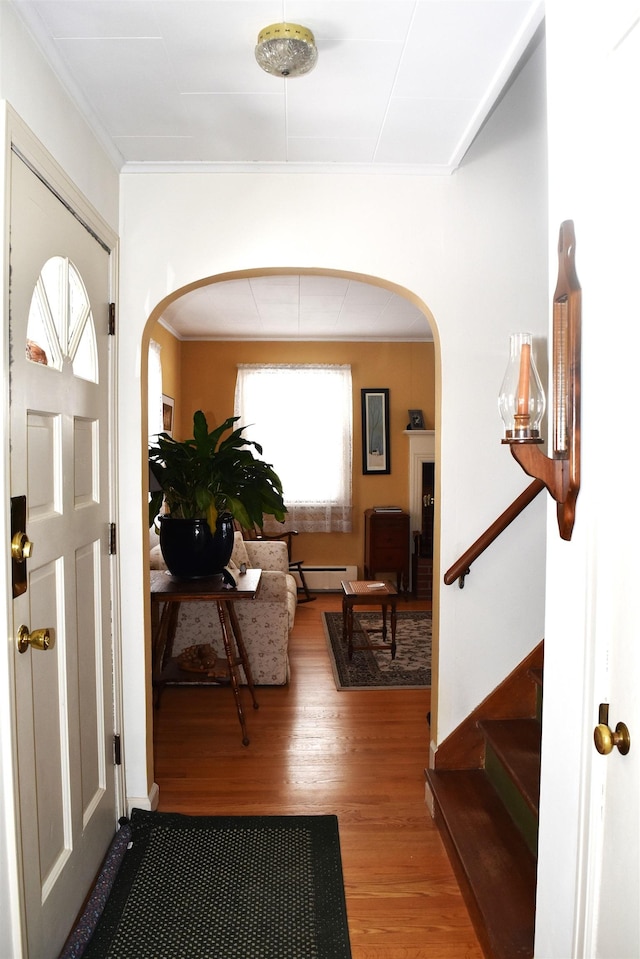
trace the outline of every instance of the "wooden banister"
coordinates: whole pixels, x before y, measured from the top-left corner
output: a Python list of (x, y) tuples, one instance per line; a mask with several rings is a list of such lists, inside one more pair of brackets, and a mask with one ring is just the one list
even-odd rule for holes
[(541, 480), (535, 479), (487, 529), (457, 561), (448, 569), (444, 576), (444, 585), (450, 585), (459, 579), (459, 586), (463, 589), (465, 577), (470, 573), (471, 565), (486, 549), (535, 498), (546, 486)]

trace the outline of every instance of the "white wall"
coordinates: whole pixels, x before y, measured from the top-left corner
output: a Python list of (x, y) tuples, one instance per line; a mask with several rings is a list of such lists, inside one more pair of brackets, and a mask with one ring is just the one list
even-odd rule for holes
[[(439, 332), (442, 354), (440, 497), (443, 566), (451, 564), (530, 482), (501, 443), (496, 397), (506, 365), (509, 332), (523, 329), (546, 334), (548, 309), (544, 87), (544, 57), (539, 48), (487, 124), (462, 171), (452, 178), (174, 173), (122, 173), (122, 253), (120, 335), (121, 463), (126, 463), (126, 486), (131, 492), (142, 488), (143, 460), (140, 409), (141, 337), (148, 315), (170, 292), (201, 277), (264, 267), (314, 267), (351, 271), (389, 280), (413, 292), (431, 309)], [(440, 741), (543, 637), (544, 503), (535, 503), (478, 563), (464, 590), (448, 587), (440, 595)], [(146, 747), (145, 667), (138, 642), (145, 628), (145, 581), (139, 560), (145, 539), (142, 498), (134, 494), (121, 499), (121, 522), (127, 530), (129, 550), (122, 557), (126, 665), (125, 715), (129, 789), (143, 796), (140, 774)]]
[[(8, 479), (8, 290), (6, 284), (8, 273), (8, 131), (13, 122), (7, 109), (8, 102), (83, 192), (113, 229), (117, 228), (118, 202), (118, 173), (106, 156), (43, 60), (9, 4), (0, 1), (0, 180), (5, 188), (0, 191), (0, 210), (4, 226), (1, 241), (3, 267), (0, 276), (0, 294), (2, 298), (3, 328), (0, 350), (4, 385), (1, 422), (3, 507), (0, 511), (0, 540), (8, 543), (9, 484)], [(20, 957), (22, 948), (20, 933), (17, 828), (14, 801), (12, 678), (13, 638), (11, 634), (10, 599), (1, 604), (2, 634), (6, 637), (0, 652), (0, 853), (0, 957)], [(10, 573), (5, 550), (0, 552), (0, 580), (4, 583), (3, 596), (11, 597)]]
[[(442, 224), (442, 257), (439, 267), (442, 282), (428, 301), (440, 329), (442, 353), (441, 485), (441, 575), (532, 481), (514, 461), (507, 446), (501, 444), (502, 424), (497, 411), (497, 396), (507, 364), (510, 332), (531, 331), (544, 383), (548, 311), (544, 47), (539, 47), (467, 156), (465, 163), (451, 182)], [(438, 739), (439, 743), (543, 639), (545, 498), (540, 495), (473, 567), (462, 591), (457, 586), (441, 587), (438, 707)]]

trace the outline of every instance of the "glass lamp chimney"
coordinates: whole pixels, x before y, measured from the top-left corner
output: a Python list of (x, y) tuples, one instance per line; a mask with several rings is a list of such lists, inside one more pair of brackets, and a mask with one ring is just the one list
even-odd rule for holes
[(505, 433), (502, 443), (543, 443), (540, 434), (540, 426), (545, 410), (545, 396), (534, 361), (532, 345), (532, 333), (515, 333), (510, 335), (510, 351), (509, 360), (499, 395), (498, 406), (504, 425)]

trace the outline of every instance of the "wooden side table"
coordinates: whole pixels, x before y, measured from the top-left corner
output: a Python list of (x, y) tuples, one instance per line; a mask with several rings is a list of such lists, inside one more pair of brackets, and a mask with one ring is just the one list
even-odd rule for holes
[(259, 590), (261, 569), (250, 569), (238, 578), (237, 588), (228, 588), (221, 575), (191, 580), (178, 579), (165, 571), (151, 571), (152, 647), (153, 681), (158, 701), (164, 685), (204, 685), (219, 684), (221, 680), (217, 670), (206, 672), (192, 672), (182, 669), (173, 655), (173, 645), (180, 604), (184, 602), (212, 602), (216, 604), (220, 622), (226, 658), (226, 671), (233, 690), (244, 745), (250, 744), (240, 695), (238, 667), (243, 667), (254, 709), (258, 709), (250, 665), (234, 607), (235, 602), (254, 599)]
[(347, 641), (348, 659), (352, 659), (353, 651), (359, 649), (390, 649), (388, 644), (373, 645), (369, 643), (361, 646), (353, 646), (353, 611), (355, 606), (381, 606), (383, 623), (381, 631), (383, 643), (385, 643), (387, 632), (387, 608), (390, 607), (391, 646), (390, 644), (391, 658), (395, 660), (396, 650), (396, 637), (397, 605), (398, 593), (394, 588), (385, 583), (372, 585), (372, 581), (362, 581), (348, 582), (342, 581), (341, 585), (343, 594), (342, 602), (343, 622), (343, 636)]

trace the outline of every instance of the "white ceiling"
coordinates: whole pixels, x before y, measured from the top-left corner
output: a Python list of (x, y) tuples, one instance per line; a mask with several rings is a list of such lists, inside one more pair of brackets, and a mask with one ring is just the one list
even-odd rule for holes
[[(446, 174), (453, 173), (518, 65), (543, 18), (543, 0), (11, 0), (20, 15), (118, 167), (184, 168), (186, 164), (223, 164), (226, 169), (289, 169)], [(203, 325), (195, 303), (219, 318), (225, 329), (286, 336), (288, 331), (314, 330), (313, 339), (332, 328), (340, 315), (340, 329), (358, 339), (365, 335), (360, 303), (370, 296), (375, 337), (394, 319), (393, 336), (416, 337), (415, 309), (386, 292), (331, 277), (290, 278), (289, 285), (279, 278), (232, 282), (182, 299), (184, 317), (172, 306), (172, 324), (185, 336), (193, 332), (185, 317)], [(306, 76), (284, 80), (264, 73), (255, 62), (254, 49), (259, 31), (268, 24), (284, 20), (300, 23), (314, 31), (318, 50), (318, 65)], [(236, 305), (233, 322), (221, 305)], [(250, 311), (237, 309), (242, 300)], [(273, 308), (282, 299), (282, 312)], [(322, 323), (323, 302), (328, 308)]]
[(384, 288), (338, 276), (324, 275), (276, 275), (224, 281), (199, 288), (169, 305), (161, 321), (181, 339), (233, 339), (382, 340), (432, 340), (433, 336), (425, 315), (406, 299)]
[[(56, 69), (124, 162), (329, 163), (407, 166), (440, 173), (455, 169), (517, 64), (543, 16), (542, 0), (13, 0), (17, 8), (46, 50)], [(313, 30), (319, 52), (316, 69), (302, 77), (285, 80), (264, 73), (255, 62), (254, 49), (260, 28), (283, 19), (300, 23)]]

